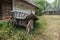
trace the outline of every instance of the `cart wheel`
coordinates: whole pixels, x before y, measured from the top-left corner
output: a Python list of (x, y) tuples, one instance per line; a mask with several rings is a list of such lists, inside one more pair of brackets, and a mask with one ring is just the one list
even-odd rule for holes
[(26, 33), (28, 34), (30, 31), (30, 27), (26, 27)]
[(33, 29), (33, 23), (31, 23), (30, 28), (31, 29)]
[(32, 19), (30, 20), (29, 21), (26, 28), (26, 32), (29, 33), (32, 28), (33, 30), (33, 20)]
[(15, 20), (16, 19), (12, 18), (8, 21), (8, 26), (14, 26), (15, 24)]
[(8, 22), (8, 26), (13, 26), (13, 24), (12, 20), (9, 20)]

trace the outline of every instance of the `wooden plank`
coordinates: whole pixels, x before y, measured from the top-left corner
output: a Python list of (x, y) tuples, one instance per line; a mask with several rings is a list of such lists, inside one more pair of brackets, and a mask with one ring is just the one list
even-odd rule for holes
[(1, 0), (0, 3), (0, 19), (2, 19), (2, 9)]
[(24, 20), (19, 20), (19, 25), (26, 27), (27, 24), (26, 23)]
[(2, 0), (1, 4), (2, 6), (2, 16), (3, 14), (2, 19), (8, 19), (10, 16), (10, 12), (8, 12), (12, 10), (12, 0)]
[(28, 15), (26, 13), (20, 12), (13, 12), (15, 18), (22, 18), (22, 19), (26, 17)]

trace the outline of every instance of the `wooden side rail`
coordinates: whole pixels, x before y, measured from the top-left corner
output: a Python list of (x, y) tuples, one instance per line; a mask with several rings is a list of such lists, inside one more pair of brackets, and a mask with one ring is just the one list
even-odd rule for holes
[(17, 12), (12, 12), (12, 16), (15, 18), (23, 18), (27, 16), (28, 14), (29, 13)]

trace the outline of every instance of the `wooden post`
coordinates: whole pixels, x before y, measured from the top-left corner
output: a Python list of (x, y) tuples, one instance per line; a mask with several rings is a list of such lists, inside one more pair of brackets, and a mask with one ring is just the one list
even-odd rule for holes
[(15, 8), (15, 4), (16, 0), (12, 0), (12, 9), (14, 12)]
[(2, 1), (0, 0), (0, 19), (2, 19)]

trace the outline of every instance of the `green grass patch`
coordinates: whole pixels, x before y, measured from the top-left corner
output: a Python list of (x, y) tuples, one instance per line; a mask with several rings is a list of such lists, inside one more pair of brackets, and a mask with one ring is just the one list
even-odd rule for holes
[(39, 36), (44, 32), (45, 32), (46, 23), (46, 19), (43, 17), (39, 17), (39, 20), (36, 21), (35, 24), (34, 28), (31, 30), (29, 34), (25, 34), (25, 29), (17, 27), (12, 27), (14, 26), (9, 27), (7, 26), (7, 22), (5, 21), (0, 21), (0, 40), (34, 40), (35, 38), (35, 37)]

